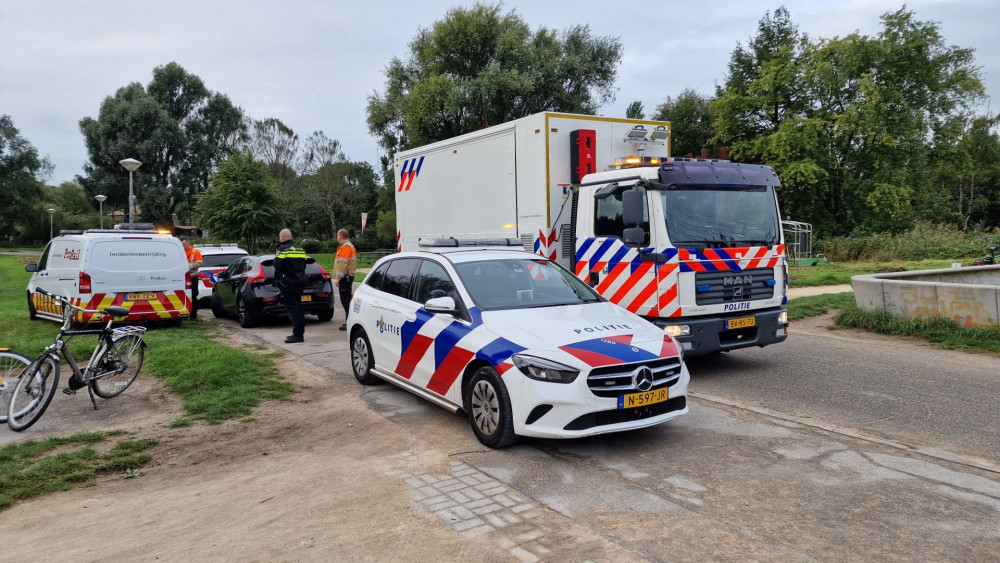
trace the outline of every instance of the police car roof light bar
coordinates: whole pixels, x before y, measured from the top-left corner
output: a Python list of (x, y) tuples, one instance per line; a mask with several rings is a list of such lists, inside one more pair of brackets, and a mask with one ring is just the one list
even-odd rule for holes
[(473, 247), (492, 246), (513, 247), (523, 247), (521, 240), (512, 238), (490, 239), (467, 239), (445, 238), (427, 239), (421, 237), (418, 241), (418, 246), (423, 247), (436, 247), (440, 248), (457, 247)]

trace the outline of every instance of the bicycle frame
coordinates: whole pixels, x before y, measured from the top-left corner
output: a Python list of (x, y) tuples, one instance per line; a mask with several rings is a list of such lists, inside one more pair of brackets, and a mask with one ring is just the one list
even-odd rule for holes
[[(74, 310), (83, 311), (84, 309), (72, 304), (64, 298), (56, 297), (63, 304), (63, 322), (54, 342), (45, 349), (40, 358), (49, 355), (54, 356), (57, 361), (60, 355), (64, 358), (72, 371), (70, 382), (74, 378), (80, 387), (89, 387), (90, 381), (99, 377), (97, 362), (102, 356), (110, 343), (119, 337), (131, 334), (138, 334), (141, 344), (145, 327), (125, 326), (113, 329), (114, 316), (109, 314), (107, 322), (101, 329), (71, 330)], [(81, 370), (78, 364), (64, 341), (64, 336), (77, 336), (79, 335), (98, 335), (98, 342), (92, 354), (85, 367)], [(90, 397), (96, 411), (98, 408), (91, 389)]]

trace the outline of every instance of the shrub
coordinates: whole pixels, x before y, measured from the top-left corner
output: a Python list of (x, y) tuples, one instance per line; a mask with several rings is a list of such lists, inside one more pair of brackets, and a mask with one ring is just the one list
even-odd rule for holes
[(303, 250), (308, 254), (312, 254), (319, 253), (323, 251), (325, 247), (323, 241), (315, 239), (304, 239), (301, 243)]
[(1000, 240), (1000, 236), (992, 232), (982, 232), (964, 233), (952, 227), (927, 223), (918, 223), (913, 230), (898, 235), (884, 234), (857, 233), (844, 237), (834, 237), (818, 241), (813, 252), (824, 254), (829, 260), (838, 262), (857, 261), (881, 262), (899, 260), (953, 259), (978, 257), (984, 254), (986, 247), (996, 245)]

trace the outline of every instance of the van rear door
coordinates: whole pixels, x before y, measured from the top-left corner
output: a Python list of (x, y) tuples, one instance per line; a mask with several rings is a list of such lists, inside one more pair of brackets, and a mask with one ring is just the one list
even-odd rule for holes
[[(88, 255), (85, 259), (85, 272), (89, 275), (93, 297), (90, 309), (102, 308), (112, 304), (124, 306), (130, 311), (129, 320), (172, 318), (188, 314), (189, 308), (189, 297), (185, 291), (188, 266), (183, 248), (177, 239), (169, 237), (135, 235), (94, 241), (88, 250)], [(87, 302), (86, 296), (80, 296)]]

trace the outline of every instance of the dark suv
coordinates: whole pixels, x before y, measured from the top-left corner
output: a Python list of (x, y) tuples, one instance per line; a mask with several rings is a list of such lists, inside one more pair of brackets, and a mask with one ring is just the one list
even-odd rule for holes
[[(211, 300), (211, 306), (214, 316), (221, 318), (236, 314), (242, 327), (249, 328), (256, 326), (262, 317), (287, 317), (286, 309), (278, 300), (279, 290), (274, 279), (273, 255), (244, 256), (231, 264), (227, 270), (218, 274)], [(322, 321), (326, 322), (332, 319), (334, 312), (333, 290), (330, 275), (310, 256), (306, 262), (307, 283), (302, 296), (302, 309), (305, 314), (314, 314)]]

